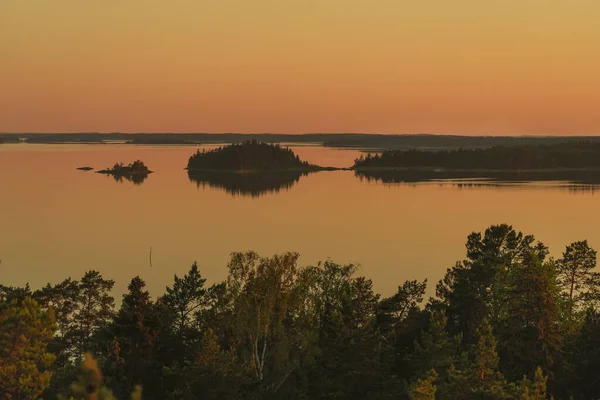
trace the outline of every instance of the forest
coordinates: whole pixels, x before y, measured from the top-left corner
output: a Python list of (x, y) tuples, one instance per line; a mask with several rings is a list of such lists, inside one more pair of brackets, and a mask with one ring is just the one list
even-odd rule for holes
[(482, 149), (466, 149), (431, 151), (413, 149), (409, 150), (393, 150), (385, 151), (380, 154), (362, 156), (355, 160), (354, 169), (382, 168), (386, 169), (401, 168), (440, 168), (458, 170), (526, 170), (587, 169), (600, 167), (600, 144), (588, 141), (573, 141), (564, 143), (552, 144), (515, 146), (499, 146)]
[(220, 147), (215, 149), (198, 151), (189, 158), (187, 167), (188, 171), (253, 171), (276, 170), (313, 170), (319, 168), (302, 161), (290, 148), (282, 147), (278, 144), (271, 144), (252, 140)]
[(584, 240), (567, 245), (559, 258), (549, 257), (549, 249), (532, 235), (524, 234), (503, 223), (467, 236), (465, 258), (449, 268), (430, 299), (425, 299), (427, 280), (399, 282), (397, 292), (387, 298), (376, 293), (370, 279), (357, 273), (358, 265), (342, 265), (330, 260), (311, 266), (300, 266), (298, 254), (291, 252), (264, 257), (252, 251), (231, 253), (226, 280), (209, 286), (195, 261), (184, 276), (176, 276), (161, 295), (152, 299), (141, 276), (134, 277), (118, 303), (113, 296), (114, 281), (91, 270), (78, 279), (68, 278), (40, 288), (0, 286), (0, 398), (7, 399), (421, 399), (597, 399), (600, 395), (600, 384), (597, 373), (600, 363), (600, 276), (596, 269), (596, 251)]

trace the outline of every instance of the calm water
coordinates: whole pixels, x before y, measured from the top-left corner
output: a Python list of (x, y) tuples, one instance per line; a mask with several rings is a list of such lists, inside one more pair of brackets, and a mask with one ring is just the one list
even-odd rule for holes
[[(527, 233), (533, 233), (549, 246), (553, 255), (559, 256), (565, 245), (575, 240), (588, 239), (593, 247), (600, 248), (600, 197), (594, 186), (554, 182), (496, 184), (483, 180), (445, 180), (422, 182), (382, 177), (356, 177), (352, 171), (319, 172), (307, 175), (240, 178), (232, 175), (202, 176), (190, 180), (184, 168), (195, 147), (108, 145), (0, 145), (0, 284), (23, 285), (28, 282), (35, 288), (70, 276), (78, 280), (87, 269), (96, 269), (116, 281), (116, 292), (124, 292), (129, 280), (137, 274), (143, 277), (154, 295), (160, 294), (171, 281), (174, 273), (183, 274), (194, 260), (198, 261), (204, 276), (211, 282), (225, 279), (229, 252), (253, 249), (264, 255), (290, 250), (301, 253), (301, 264), (307, 265), (329, 258), (341, 263), (361, 263), (361, 272), (373, 279), (376, 290), (388, 296), (405, 280), (429, 278), (430, 288), (456, 260), (463, 259), (466, 236), (473, 230), (482, 230), (491, 224), (507, 222)], [(109, 176), (75, 170), (78, 166), (106, 167), (118, 161), (129, 162), (140, 158), (155, 171), (139, 186), (127, 181), (117, 182)], [(321, 165), (346, 167), (360, 154), (352, 150), (336, 150), (313, 146), (292, 146), (302, 159)], [(151, 246), (153, 267), (148, 264)]]

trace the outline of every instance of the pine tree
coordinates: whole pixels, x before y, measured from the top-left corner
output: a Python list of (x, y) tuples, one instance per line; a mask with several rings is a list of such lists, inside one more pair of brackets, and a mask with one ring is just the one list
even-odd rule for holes
[(551, 374), (555, 363), (560, 355), (560, 350), (563, 340), (563, 334), (560, 327), (561, 307), (559, 302), (560, 296), (556, 280), (556, 270), (553, 262), (542, 262), (534, 252), (527, 252), (522, 255), (521, 261), (512, 267), (511, 276), (506, 318), (502, 321), (498, 330), (500, 339), (499, 344), (499, 351), (501, 363), (501, 369), (509, 380), (514, 380), (526, 375), (531, 376), (539, 365), (546, 374)]
[(595, 296), (598, 290), (599, 274), (593, 271), (596, 266), (597, 252), (588, 245), (587, 240), (572, 243), (567, 246), (562, 258), (557, 263), (558, 281), (570, 304), (570, 311), (581, 311)]
[(114, 315), (114, 298), (109, 294), (114, 285), (114, 281), (104, 279), (100, 273), (92, 270), (85, 273), (79, 284), (79, 306), (73, 315), (73, 320), (76, 325), (75, 331), (77, 348), (79, 357), (87, 351), (92, 350), (94, 346), (91, 340), (94, 335), (107, 325)]
[(175, 319), (174, 322), (175, 326), (175, 330), (180, 337), (185, 338), (193, 323), (195, 315), (207, 305), (206, 292), (204, 286), (206, 279), (202, 278), (196, 262), (194, 262), (189, 271), (182, 279), (175, 275), (172, 289), (167, 286), (165, 295), (163, 299), (164, 304), (173, 311)]
[(447, 371), (451, 366), (457, 362), (460, 351), (460, 344), (461, 340), (460, 335), (451, 337), (446, 330), (447, 322), (445, 311), (441, 311), (435, 311), (430, 314), (430, 321), (428, 329), (422, 333), (420, 341), (415, 342), (414, 347), (413, 359), (416, 369), (416, 376), (420, 378), (424, 376), (432, 369), (444, 380)]
[(435, 370), (432, 369), (426, 374), (424, 378), (420, 378), (412, 384), (409, 389), (408, 396), (410, 400), (436, 400), (436, 393), (437, 389), (434, 383), (438, 377), (438, 375)]
[(161, 369), (163, 363), (159, 356), (159, 335), (161, 331), (160, 314), (156, 305), (152, 300), (149, 293), (145, 289), (145, 282), (139, 277), (134, 277), (128, 287), (128, 291), (123, 297), (122, 305), (113, 322), (109, 324), (103, 333), (106, 362), (104, 367), (110, 385), (119, 397), (123, 397), (132, 391), (135, 385), (140, 384), (146, 389), (147, 393), (146, 397), (160, 396), (159, 389), (161, 382)]
[(507, 383), (498, 369), (498, 355), (496, 351), (496, 342), (492, 332), (491, 324), (485, 319), (477, 331), (478, 337), (478, 341), (469, 348), (459, 369), (452, 366), (448, 372), (448, 381), (440, 389), (443, 398), (454, 399), (470, 399), (474, 398), (497, 399), (503, 399), (507, 397)]
[(56, 328), (52, 312), (43, 311), (37, 303), (29, 297), (22, 300), (15, 299), (8, 303), (0, 303), (0, 398), (9, 400), (30, 399), (37, 399), (50, 384), (51, 374), (49, 369), (56, 358), (46, 350)]
[(521, 392), (519, 400), (546, 400), (547, 398), (546, 390), (547, 378), (543, 373), (541, 368), (539, 366), (535, 372), (534, 378), (533, 382), (529, 381), (525, 378), (521, 383), (520, 388)]

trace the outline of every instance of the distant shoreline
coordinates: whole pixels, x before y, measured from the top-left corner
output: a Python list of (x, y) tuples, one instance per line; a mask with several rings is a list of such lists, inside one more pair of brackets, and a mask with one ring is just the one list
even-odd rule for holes
[(87, 133), (0, 133), (0, 141), (5, 144), (16, 143), (55, 144), (116, 144), (194, 146), (236, 143), (248, 140), (254, 140), (270, 143), (279, 143), (287, 145), (318, 145), (330, 148), (350, 149), (367, 152), (378, 152), (391, 149), (414, 149), (429, 150), (486, 148), (490, 147), (547, 144), (553, 144), (583, 140), (600, 144), (600, 136), (472, 136), (417, 134), (327, 134), (321, 133), (299, 134), (249, 134), (227, 133), (220, 134), (200, 133)]

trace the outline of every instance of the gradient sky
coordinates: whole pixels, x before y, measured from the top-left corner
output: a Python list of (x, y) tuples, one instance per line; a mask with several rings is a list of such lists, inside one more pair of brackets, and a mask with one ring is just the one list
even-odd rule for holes
[(0, 132), (292, 132), (454, 133), (459, 134), (600, 134), (600, 0), (109, 0), (0, 0)]

